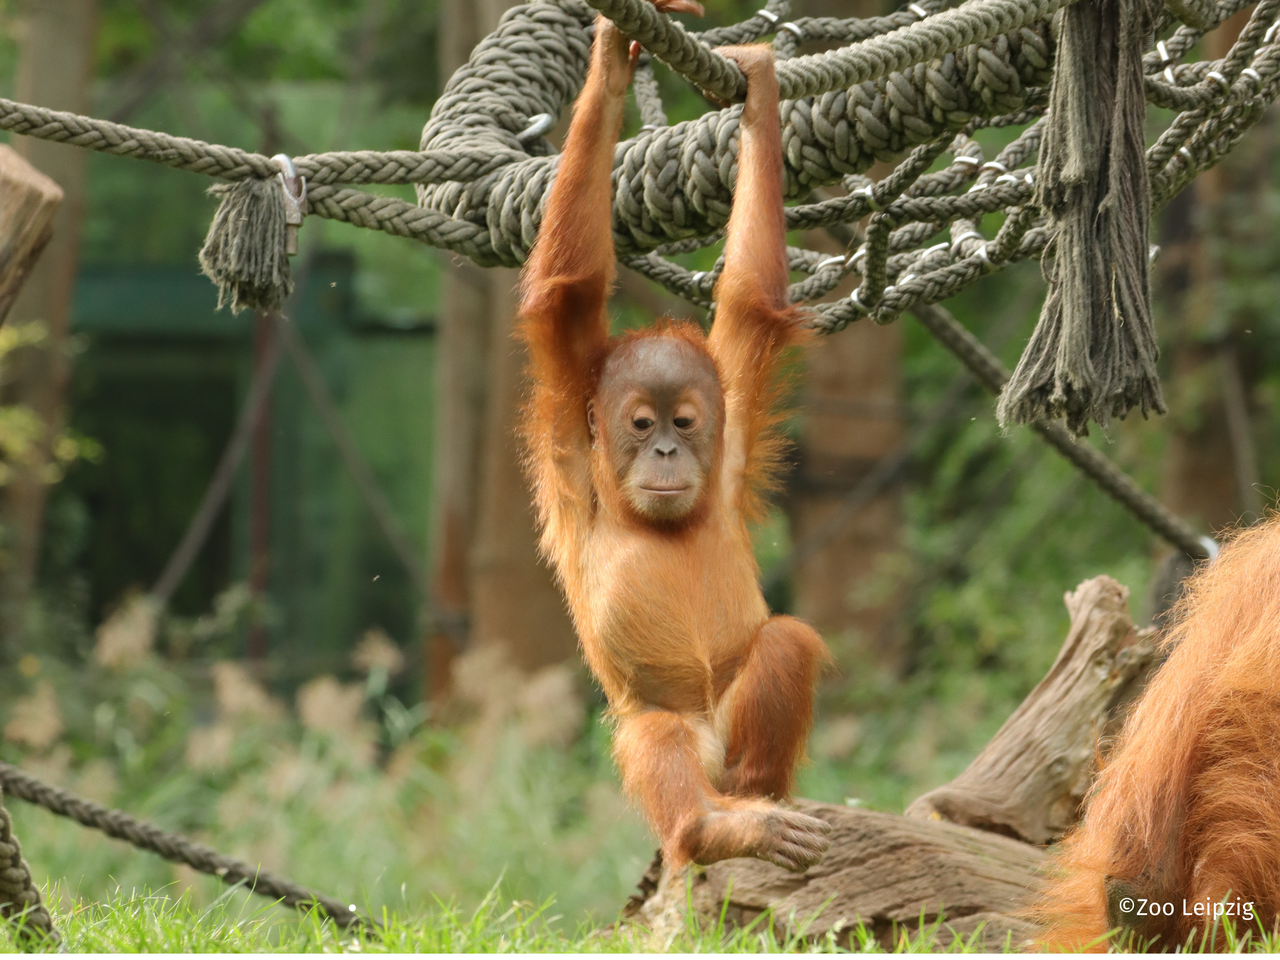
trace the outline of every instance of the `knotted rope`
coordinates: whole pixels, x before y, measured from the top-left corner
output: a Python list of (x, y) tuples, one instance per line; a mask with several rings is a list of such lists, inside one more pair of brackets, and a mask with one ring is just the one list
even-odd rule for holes
[(15, 926), (19, 938), (30, 940), (38, 937), (57, 943), (60, 939), (49, 912), (33, 879), (28, 865), (22, 855), (21, 845), (13, 832), (11, 817), (3, 804), (3, 789), (0, 787), (0, 917)]
[[(241, 885), (255, 893), (299, 909), (317, 908), (342, 928), (375, 923), (342, 901), (315, 893), (286, 879), (276, 876), (247, 863), (220, 854), (208, 847), (179, 834), (168, 832), (117, 810), (112, 810), (69, 792), (44, 783), (14, 766), (0, 762), (0, 789), (13, 796), (143, 849), (155, 853), (172, 862), (185, 864), (196, 870), (216, 877), (231, 886)], [(0, 809), (0, 857), (7, 848), (7, 815)], [(12, 841), (15, 857), (19, 856), (16, 841)], [(0, 883), (6, 875), (0, 872)]]
[(1156, 367), (1158, 349), (1151, 313), (1148, 273), (1150, 197), (1144, 150), (1145, 109), (1141, 51), (1153, 18), (1147, 0), (1082, 0), (1064, 11), (1059, 20), (1057, 65), (1037, 168), (1035, 201), (1052, 221), (1053, 235), (1044, 255), (1049, 288), (1039, 323), (1001, 399), (997, 413), (1002, 423), (1064, 418), (1073, 433), (1085, 433), (1090, 419), (1106, 426), (1111, 417), (1124, 417), (1132, 408), (1165, 413)]

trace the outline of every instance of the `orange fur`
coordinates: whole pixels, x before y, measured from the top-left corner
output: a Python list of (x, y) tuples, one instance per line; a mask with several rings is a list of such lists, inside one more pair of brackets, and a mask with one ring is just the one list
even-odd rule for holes
[[(577, 104), (539, 238), (523, 275), (519, 333), (528, 346), (533, 391), (523, 419), (527, 466), (542, 532), (541, 544), (563, 587), (588, 664), (602, 685), (617, 723), (614, 751), (626, 787), (658, 834), (669, 865), (754, 854), (797, 869), (815, 861), (825, 847), (825, 825), (772, 803), (788, 794), (811, 725), (815, 679), (829, 655), (813, 629), (789, 618), (771, 618), (760, 591), (747, 520), (760, 512), (761, 492), (771, 486), (782, 448), (773, 428), (777, 368), (784, 351), (805, 338), (786, 299), (787, 277), (776, 81), (755, 52), (743, 125), (739, 177), (726, 245), (726, 268), (717, 290), (717, 318), (709, 338), (695, 324), (667, 322), (610, 340), (604, 304), (615, 270), (610, 221), (610, 169), (620, 120), (626, 45), (611, 23), (599, 20), (588, 80)], [(696, 509), (674, 525), (659, 525), (624, 507), (618, 481), (605, 454), (610, 440), (602, 427), (593, 441), (588, 417), (606, 360), (651, 337), (682, 340), (712, 360), (724, 404), (713, 464)]]
[[(1100, 950), (1109, 930), (1122, 924), (1155, 949), (1171, 949), (1209, 931), (1213, 921), (1193, 913), (1196, 901), (1254, 903), (1252, 922), (1240, 906), (1233, 920), (1237, 930), (1274, 930), (1280, 910), (1280, 517), (1241, 532), (1191, 578), (1162, 644), (1171, 652), (1129, 718), (1085, 808), (1083, 822), (1061, 843), (1036, 911), (1046, 925), (1045, 946), (1073, 951), (1092, 943)], [(1115, 906), (1123, 896), (1176, 904), (1173, 917), (1140, 918), (1120, 913)]]

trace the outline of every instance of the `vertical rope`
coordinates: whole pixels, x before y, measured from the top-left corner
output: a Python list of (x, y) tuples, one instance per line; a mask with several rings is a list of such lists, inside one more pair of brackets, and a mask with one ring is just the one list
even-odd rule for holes
[(13, 832), (10, 813), (2, 804), (3, 792), (0, 788), (0, 916), (14, 926), (16, 937), (25, 944), (37, 940), (50, 940), (55, 944), (61, 940), (31, 874), (29, 866), (23, 858), (20, 844)]

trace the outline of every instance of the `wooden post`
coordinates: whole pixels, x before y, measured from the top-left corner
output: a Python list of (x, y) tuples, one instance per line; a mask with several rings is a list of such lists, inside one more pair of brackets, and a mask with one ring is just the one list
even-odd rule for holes
[[(26, 641), (26, 606), (38, 570), (48, 483), (40, 468), (53, 460), (51, 445), (65, 424), (65, 399), (70, 378), (71, 354), (67, 347), (85, 204), (86, 150), (77, 146), (18, 136), (12, 142), (16, 152), (60, 186), (65, 196), (54, 217), (52, 237), (11, 309), (12, 322), (41, 321), (48, 335), (42, 344), (15, 351), (8, 358), (2, 401), (28, 406), (42, 423), (33, 465), (21, 465), (0, 492), (0, 524), (4, 533), (3, 553), (0, 557), (0, 642), (13, 649)], [(89, 113), (97, 23), (98, 0), (44, 0), (16, 5), (19, 54), (13, 89), (14, 100), (79, 114)]]
[[(7, 145), (0, 145), (0, 325), (4, 321), (43, 251), (53, 235), (53, 219), (64, 198), (62, 189)], [(12, 558), (13, 546), (5, 543), (7, 556), (0, 557), (0, 665), (15, 654), (17, 647), (17, 604), (12, 590), (5, 590), (6, 586), (12, 587), (16, 564)]]
[[(831, 850), (822, 862), (798, 875), (761, 861), (742, 859), (721, 862), (694, 873), (690, 902), (697, 917), (714, 923), (724, 909), (727, 921), (744, 924), (768, 908), (783, 931), (804, 925), (810, 938), (836, 932), (845, 943), (849, 928), (861, 920), (883, 946), (893, 946), (895, 931), (943, 920), (937, 931), (938, 947), (982, 931), (977, 946), (988, 950), (1028, 944), (1036, 931), (1024, 916), (1044, 855), (1042, 844), (1064, 832), (1078, 817), (1080, 801), (1092, 777), (1098, 739), (1116, 730), (1128, 705), (1139, 693), (1158, 662), (1151, 631), (1137, 631), (1127, 613), (1128, 589), (1107, 577), (1096, 577), (1065, 596), (1071, 619), (1070, 632), (1053, 667), (965, 772), (950, 783), (917, 799), (902, 816), (799, 800), (796, 807), (833, 825)], [(626, 910), (661, 936), (685, 921), (685, 874), (665, 875), (655, 861)]]
[[(253, 431), (250, 462), (250, 543), (249, 584), (253, 596), (258, 599), (266, 598), (270, 580), (271, 534), (272, 398), (268, 391)], [(275, 321), (272, 311), (260, 309), (255, 312), (253, 349), (255, 376), (272, 352)], [(250, 661), (260, 662), (266, 659), (269, 641), (266, 625), (256, 621), (249, 628), (245, 654)]]
[(52, 235), (52, 219), (63, 199), (63, 191), (55, 182), (38, 171), (8, 146), (0, 144), (0, 324), (4, 320), (37, 259)]

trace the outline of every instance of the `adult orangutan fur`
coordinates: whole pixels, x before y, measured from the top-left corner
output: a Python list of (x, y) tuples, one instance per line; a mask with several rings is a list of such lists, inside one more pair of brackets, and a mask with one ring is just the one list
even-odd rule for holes
[(1203, 565), (1191, 578), (1162, 641), (1170, 653), (1130, 716), (1085, 808), (1083, 822), (1062, 842), (1037, 906), (1036, 918), (1047, 924), (1043, 945), (1059, 949), (1105, 949), (1110, 931), (1120, 930), (1118, 945), (1164, 950), (1215, 936), (1221, 948), (1224, 916), (1238, 931), (1275, 931), (1280, 905), (1280, 519), (1273, 517), (1267, 523), (1239, 532), (1212, 562)]

